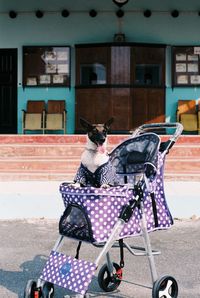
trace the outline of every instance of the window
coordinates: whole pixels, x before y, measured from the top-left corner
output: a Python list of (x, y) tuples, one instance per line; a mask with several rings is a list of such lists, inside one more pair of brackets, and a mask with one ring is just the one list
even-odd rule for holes
[(200, 47), (186, 46), (177, 46), (172, 48), (173, 52), (172, 54), (173, 58), (172, 66), (172, 70), (173, 86), (178, 86), (185, 87), (189, 86), (200, 85), (200, 61), (199, 57), (200, 51)]
[(23, 46), (23, 86), (32, 87), (42, 86), (57, 87), (70, 86), (70, 46)]
[(136, 65), (135, 76), (135, 84), (140, 85), (154, 85), (154, 86), (162, 84), (161, 83), (161, 67), (160, 65), (152, 64), (138, 64)]
[(81, 64), (80, 67), (81, 71), (80, 72), (80, 79), (81, 85), (93, 85), (106, 84), (106, 68), (104, 65), (97, 63), (93, 63), (95, 64)]
[(132, 65), (133, 73), (133, 83), (135, 86), (144, 87), (163, 87), (165, 84), (165, 48), (164, 46), (160, 47), (145, 45), (147, 46), (137, 46), (133, 47), (132, 54), (133, 60), (132, 58), (133, 67)]

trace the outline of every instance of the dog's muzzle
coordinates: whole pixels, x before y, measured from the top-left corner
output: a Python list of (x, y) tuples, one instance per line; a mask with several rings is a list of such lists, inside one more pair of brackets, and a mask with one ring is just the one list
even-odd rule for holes
[(98, 146), (102, 146), (104, 143), (106, 139), (106, 137), (104, 136), (96, 136), (94, 135), (93, 137), (93, 135), (89, 137), (92, 142), (98, 147)]

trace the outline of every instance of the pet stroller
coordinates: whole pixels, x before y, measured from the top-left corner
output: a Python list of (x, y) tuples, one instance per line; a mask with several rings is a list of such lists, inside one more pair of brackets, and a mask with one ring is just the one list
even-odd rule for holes
[[(124, 247), (133, 255), (139, 256), (143, 255), (148, 257), (152, 281), (152, 298), (174, 298), (178, 297), (178, 286), (176, 280), (169, 275), (158, 277), (154, 261), (154, 255), (161, 253), (152, 249), (149, 237), (149, 232), (159, 229), (167, 229), (174, 223), (165, 199), (163, 180), (164, 164), (166, 155), (172, 147), (182, 132), (182, 125), (178, 123), (159, 123), (157, 124), (146, 124), (139, 127), (132, 136), (117, 146), (110, 154), (110, 160), (114, 167), (118, 181), (118, 185), (108, 188), (81, 187), (76, 188), (67, 183), (62, 183), (59, 189), (66, 209), (60, 219), (59, 226), (60, 236), (51, 252), (46, 264), (40, 277), (37, 281), (29, 280), (24, 293), (24, 298), (54, 297), (54, 284), (78, 293), (78, 297), (87, 297), (88, 287), (103, 257), (106, 257), (106, 264), (99, 270), (98, 277), (99, 286), (106, 292), (115, 291), (122, 281), (122, 270), (124, 266)], [(79, 252), (82, 242), (86, 242), (102, 249), (100, 253), (94, 262), (79, 259)], [(65, 237), (78, 240), (78, 244), (75, 257), (65, 255), (59, 251)], [(155, 129), (175, 129), (175, 131), (167, 141), (161, 142), (159, 135), (151, 131)], [(126, 238), (139, 235), (144, 238), (145, 248), (131, 246), (126, 242)], [(117, 244), (120, 250), (120, 265), (111, 260), (109, 250)]]

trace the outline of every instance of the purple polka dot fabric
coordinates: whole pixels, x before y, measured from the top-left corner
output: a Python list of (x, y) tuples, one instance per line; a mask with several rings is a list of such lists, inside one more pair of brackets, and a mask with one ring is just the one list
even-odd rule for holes
[(44, 280), (78, 293), (84, 295), (87, 290), (92, 278), (95, 273), (96, 269), (96, 265), (93, 263), (88, 261), (76, 259), (70, 256), (67, 256), (59, 252), (52, 251), (40, 278)]
[[(71, 205), (76, 206), (83, 211), (78, 215), (83, 217), (83, 222), (85, 222), (85, 217), (88, 219), (92, 234), (90, 241), (99, 243), (107, 241), (108, 238), (120, 214), (122, 207), (128, 203), (130, 199), (132, 199), (134, 194), (133, 190), (129, 189), (128, 185), (113, 187), (107, 189), (90, 187), (86, 187), (74, 188), (73, 186), (63, 183), (60, 187), (60, 191), (62, 195), (63, 201), (66, 208)], [(156, 225), (155, 220), (154, 211), (152, 205), (152, 200), (146, 188), (144, 191), (144, 207), (147, 223), (147, 229), (149, 232), (157, 229), (164, 229), (170, 227), (173, 223), (171, 215), (165, 198), (163, 184), (163, 166), (164, 162), (160, 154), (158, 160), (159, 165), (155, 180), (148, 184), (155, 196), (157, 221)], [(135, 208), (132, 216), (128, 223), (125, 224), (119, 238), (135, 236), (141, 234), (141, 225), (140, 221), (141, 217), (141, 209)], [(71, 220), (74, 221), (72, 216)]]

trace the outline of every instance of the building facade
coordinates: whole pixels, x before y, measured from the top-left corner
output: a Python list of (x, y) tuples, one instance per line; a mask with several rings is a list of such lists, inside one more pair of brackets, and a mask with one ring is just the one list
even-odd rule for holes
[[(130, 0), (121, 8), (111, 0), (39, 1), (9, 1), (0, 5), (0, 39), (1, 75), (0, 86), (1, 90), (0, 103), (0, 133), (22, 133), (22, 109), (26, 109), (27, 100), (39, 100), (64, 99), (66, 103), (67, 115), (67, 133), (72, 134), (80, 131), (78, 117), (84, 117), (91, 121), (100, 122), (111, 116), (116, 118), (114, 130), (118, 132), (130, 130), (144, 122), (176, 121), (177, 99), (196, 99), (200, 98), (199, 59), (199, 27), (200, 21), (198, 1), (193, 0), (189, 2), (185, 0), (175, 2), (171, 0), (165, 1), (154, 0), (150, 2), (145, 0), (140, 1)], [(46, 47), (46, 53), (54, 52), (54, 48), (69, 47), (68, 66), (62, 70), (62, 62), (59, 69), (54, 70), (51, 62), (45, 60), (45, 72), (41, 69), (27, 77), (25, 70), (25, 49), (36, 48)], [(30, 59), (36, 59), (34, 52)], [(67, 73), (67, 80), (62, 78)], [(29, 70), (33, 69), (34, 61)]]

